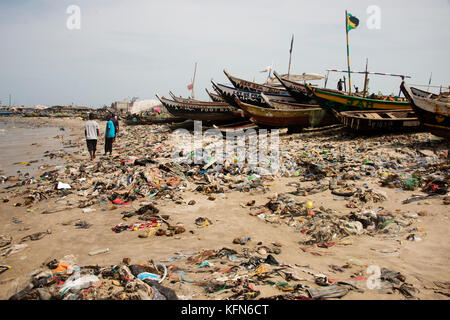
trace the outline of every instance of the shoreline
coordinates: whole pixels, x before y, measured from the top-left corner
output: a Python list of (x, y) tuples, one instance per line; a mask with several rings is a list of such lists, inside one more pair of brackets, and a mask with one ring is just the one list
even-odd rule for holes
[(46, 168), (56, 165), (60, 165), (64, 162), (63, 158), (67, 154), (78, 151), (71, 146), (70, 136), (73, 136), (72, 127), (63, 127), (67, 124), (60, 121), (53, 121), (46, 118), (32, 118), (10, 117), (8, 119), (0, 118), (0, 127), (2, 127), (2, 136), (0, 136), (0, 150), (3, 154), (0, 164), (0, 175), (3, 175), (1, 189), (11, 186), (18, 182), (29, 183), (30, 181), (26, 177), (36, 179), (40, 173), (44, 172)]

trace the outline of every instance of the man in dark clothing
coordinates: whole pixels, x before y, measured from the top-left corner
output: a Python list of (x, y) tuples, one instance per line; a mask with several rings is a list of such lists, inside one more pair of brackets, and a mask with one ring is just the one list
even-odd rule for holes
[(112, 120), (112, 116), (110, 116), (106, 126), (105, 133), (105, 155), (109, 152), (111, 156), (112, 152), (112, 145), (114, 141), (116, 135), (115, 131), (115, 127), (113, 122)]
[(342, 79), (339, 79), (337, 86), (337, 89), (340, 91), (344, 90), (343, 89), (343, 83)]
[(111, 120), (113, 123), (114, 124), (116, 137), (118, 136), (119, 130), (119, 125), (118, 116), (114, 114), (112, 114), (112, 118)]

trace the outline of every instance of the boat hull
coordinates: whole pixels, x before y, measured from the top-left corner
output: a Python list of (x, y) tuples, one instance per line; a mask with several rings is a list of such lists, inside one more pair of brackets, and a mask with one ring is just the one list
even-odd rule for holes
[(383, 134), (389, 132), (414, 132), (421, 131), (421, 127), (420, 122), (413, 110), (409, 109), (405, 109), (403, 110), (371, 111), (348, 111), (340, 112), (334, 111), (336, 118), (348, 129), (355, 132), (367, 134), (376, 134), (378, 133)]
[(283, 86), (286, 90), (296, 101), (300, 103), (304, 103), (317, 104), (317, 100), (315, 100), (313, 96), (307, 89), (305, 85), (281, 78), (275, 71), (274, 75)]
[(400, 87), (405, 96), (410, 102), (424, 130), (437, 136), (449, 139), (450, 137), (450, 108), (448, 103), (441, 102), (430, 99), (426, 97), (427, 93), (432, 99), (438, 96), (415, 88), (406, 86), (402, 81)]
[(127, 125), (143, 125), (160, 124), (175, 123), (184, 121), (185, 119), (177, 117), (178, 118), (172, 117), (157, 119), (155, 118), (136, 115), (134, 115), (129, 117), (124, 120)]
[(158, 97), (169, 113), (178, 118), (203, 121), (226, 121), (238, 119), (242, 117), (242, 113), (225, 103), (221, 102), (213, 102), (209, 103), (207, 102), (179, 102), (167, 99), (163, 97)]
[(263, 108), (258, 106), (245, 103), (236, 98), (235, 97), (236, 102), (250, 118), (251, 121), (261, 126), (278, 127), (313, 127), (326, 125), (335, 123), (334, 119), (324, 108), (309, 108), (287, 109), (281, 110), (277, 109)]
[[(238, 97), (240, 101), (262, 107), (266, 106), (265, 102), (261, 95), (261, 92), (244, 90), (240, 89), (233, 88), (222, 84), (217, 84), (212, 81), (213, 88), (223, 99), (224, 101), (237, 108), (241, 108), (234, 100), (234, 96)], [(273, 94), (264, 92), (267, 98), (272, 101), (294, 103), (298, 102), (292, 97), (288, 94)]]
[(343, 94), (329, 90), (308, 87), (319, 100), (319, 104), (324, 107), (330, 108), (339, 111), (364, 110), (392, 110), (411, 109), (410, 103), (406, 101), (394, 101), (365, 98)]
[(260, 84), (231, 76), (225, 69), (224, 72), (227, 77), (233, 85), (235, 88), (245, 90), (260, 92), (275, 94), (288, 94), (288, 92), (283, 88), (279, 88), (271, 86), (265, 85)]
[(220, 95), (216, 94), (215, 94), (211, 92), (207, 89), (206, 90), (206, 91), (208, 95), (211, 99), (212, 101), (217, 102), (224, 102), (223, 98)]

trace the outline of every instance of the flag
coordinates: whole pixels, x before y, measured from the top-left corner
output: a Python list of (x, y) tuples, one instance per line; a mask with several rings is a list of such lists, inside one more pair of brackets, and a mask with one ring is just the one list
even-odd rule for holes
[(192, 90), (193, 88), (193, 83), (192, 83), (187, 86), (188, 90)]
[(356, 28), (359, 24), (359, 19), (353, 16), (349, 13), (347, 15), (347, 32), (351, 30)]
[(291, 43), (290, 50), (289, 52), (292, 53), (293, 45), (294, 35), (292, 35)]

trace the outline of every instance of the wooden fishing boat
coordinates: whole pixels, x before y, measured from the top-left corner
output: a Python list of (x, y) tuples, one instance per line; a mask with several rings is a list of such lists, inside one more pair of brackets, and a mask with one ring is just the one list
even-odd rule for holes
[(185, 119), (184, 121), (175, 123), (168, 124), (169, 129), (173, 131), (179, 129), (195, 130), (194, 129), (194, 121), (189, 119)]
[(225, 102), (220, 102), (188, 101), (181, 102), (168, 99), (164, 97), (160, 97), (157, 93), (158, 98), (168, 111), (171, 114), (175, 117), (186, 119), (206, 121), (226, 121), (236, 119), (241, 117), (243, 114)]
[[(218, 129), (221, 133), (225, 134), (228, 132), (237, 132), (242, 130), (255, 129), (259, 127), (252, 122), (247, 120), (241, 121), (239, 120), (238, 122), (232, 121), (220, 124), (213, 124), (215, 123), (208, 124), (202, 123), (202, 130), (205, 131), (211, 129)], [(180, 129), (194, 130), (194, 121), (190, 120), (186, 120), (182, 122), (174, 123), (168, 125), (169, 129), (173, 130)]]
[(274, 71), (274, 75), (290, 95), (295, 98), (296, 101), (302, 103), (306, 103), (317, 104), (317, 102), (314, 98), (314, 95), (307, 89), (305, 84), (302, 84), (291, 80), (283, 79), (278, 73)]
[(450, 101), (448, 95), (438, 95), (412, 87), (409, 87), (406, 83), (402, 82), (400, 86), (401, 90), (405, 96), (410, 102), (423, 128), (427, 131), (437, 136), (448, 138), (450, 138)]
[(206, 88), (205, 89), (208, 95), (212, 100), (212, 101), (219, 102), (224, 102), (223, 98), (219, 95), (211, 92)]
[(226, 70), (222, 70), (235, 88), (240, 89), (267, 93), (278, 94), (288, 94), (288, 92), (281, 86), (272, 86), (260, 84), (231, 76)]
[(199, 100), (197, 100), (190, 98), (184, 98), (180, 96), (176, 96), (175, 94), (170, 91), (169, 92), (169, 93), (173, 100), (179, 102), (184, 102), (188, 103), (198, 101), (199, 103)]
[(161, 124), (176, 123), (184, 121), (185, 119), (177, 117), (172, 117), (159, 118), (152, 116), (139, 115), (135, 114), (136, 115), (130, 115), (125, 118), (124, 121), (127, 125), (144, 125), (157, 124)]
[[(188, 103), (193, 102), (207, 102), (191, 98), (184, 98), (180, 96), (177, 96), (170, 91), (169, 92), (169, 93), (173, 100), (179, 102), (184, 102)], [(224, 102), (224, 100), (217, 94), (211, 93), (207, 88), (206, 91), (213, 102)]]
[(340, 111), (363, 110), (388, 110), (411, 109), (410, 101), (396, 100), (391, 97), (383, 97), (379, 99), (368, 97), (365, 98), (357, 95), (351, 95), (340, 91), (328, 89), (320, 89), (306, 85), (307, 89), (313, 93), (315, 97), (319, 99), (319, 103), (321, 106)]
[[(212, 80), (211, 80), (214, 90), (222, 97), (224, 101), (237, 108), (241, 107), (234, 101), (234, 96), (238, 97), (242, 102), (248, 103), (259, 106), (264, 107), (268, 107), (261, 96), (261, 92), (238, 89), (228, 86), (221, 84), (216, 83)], [(288, 94), (275, 94), (264, 92), (266, 96), (270, 101), (274, 101), (291, 103), (295, 103), (296, 101), (293, 97)]]
[(340, 112), (333, 110), (336, 117), (339, 121), (349, 129), (358, 133), (371, 134), (393, 132), (407, 132), (420, 131), (420, 121), (412, 109), (402, 109), (398, 110), (381, 110), (359, 111), (346, 111)]
[(270, 102), (270, 108), (265, 108), (241, 101), (238, 97), (234, 97), (235, 101), (245, 113), (249, 116), (251, 121), (261, 126), (276, 127), (294, 127), (298, 128), (309, 127), (313, 127), (321, 125), (327, 125), (335, 122), (334, 118), (324, 109), (318, 106), (314, 107), (310, 105), (292, 104), (291, 106), (274, 102)]

